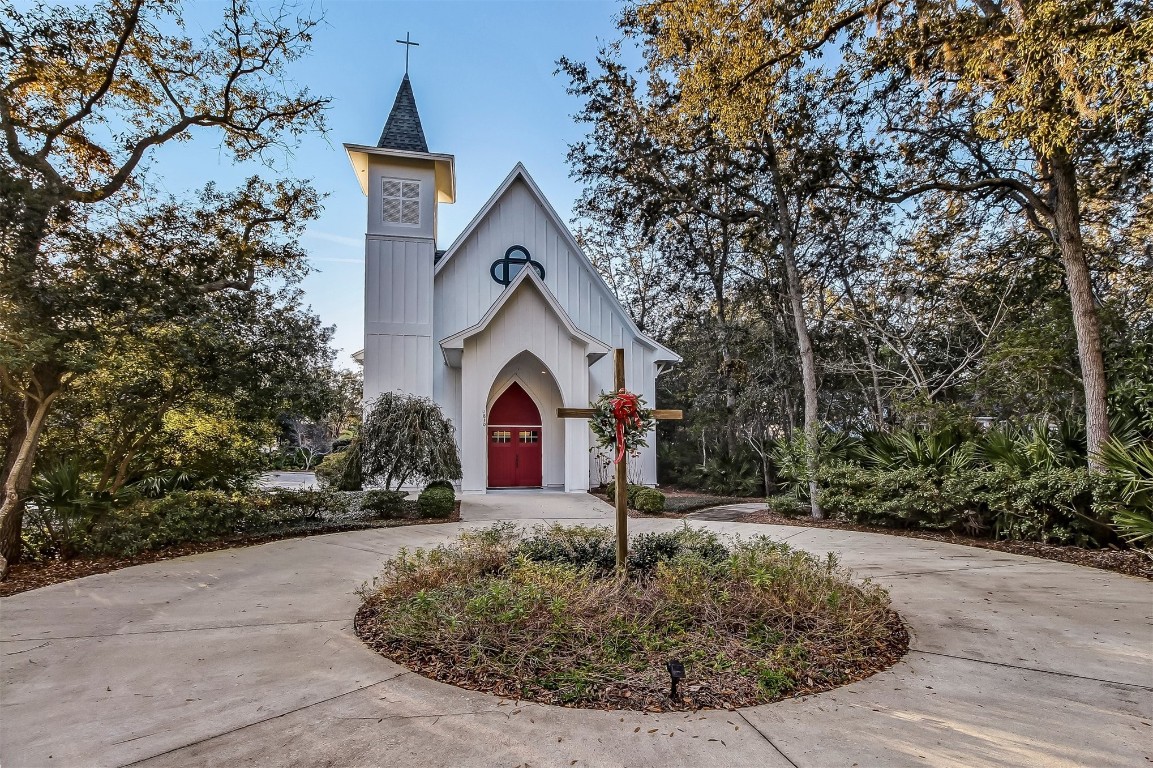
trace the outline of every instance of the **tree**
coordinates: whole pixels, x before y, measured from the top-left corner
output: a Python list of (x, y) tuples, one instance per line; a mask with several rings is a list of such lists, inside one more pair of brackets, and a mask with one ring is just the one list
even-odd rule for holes
[(429, 399), (390, 391), (381, 395), (368, 406), (358, 439), (364, 479), (382, 482), (387, 490), (397, 489), (410, 482), (423, 482), (435, 480), (459, 480), (463, 475), (453, 427), (438, 405)]
[[(249, 474), (260, 466), (260, 450), (247, 452), (250, 462), (213, 461), (211, 450), (197, 452), (197, 467), (185, 463), (184, 434), (178, 426), (213, 421), (231, 424), (238, 443), (248, 441), (242, 434), (265, 435), (282, 412), (318, 421), (331, 409), (336, 395), (330, 388), (330, 367), (334, 354), (329, 345), (332, 331), (300, 305), (300, 293), (287, 287), (274, 291), (260, 286), (249, 292), (219, 292), (205, 295), (177, 320), (138, 326), (131, 335), (109, 334), (114, 347), (102, 350), (92, 368), (80, 374), (62, 396), (49, 419), (41, 450), (57, 459), (68, 459), (97, 474), (96, 490), (112, 492), (155, 473), (177, 471), (197, 482), (206, 476), (230, 480), (229, 472)], [(234, 441), (225, 439), (218, 447), (224, 457)], [(321, 425), (319, 443), (331, 446)], [(267, 444), (252, 438), (257, 450)]]
[[(562, 59), (561, 66), (571, 79), (570, 92), (586, 101), (577, 119), (593, 124), (590, 138), (571, 147), (570, 158), (578, 177), (597, 184), (586, 193), (585, 203), (604, 207), (607, 198), (617, 224), (638, 214), (651, 234), (658, 221), (682, 235), (693, 258), (688, 267), (711, 281), (717, 317), (717, 340), (723, 359), (721, 378), (727, 385), (728, 410), (732, 414), (736, 398), (728, 368), (738, 362), (732, 358), (726, 294), (732, 274), (747, 274), (748, 252), (768, 253), (779, 266), (796, 339), (802, 382), (806, 434), (815, 442), (820, 429), (818, 374), (805, 299), (800, 252), (815, 234), (805, 213), (813, 197), (829, 184), (836, 136), (824, 106), (838, 85), (810, 71), (794, 72), (756, 114), (747, 114), (742, 132), (732, 132), (717, 116), (724, 109), (717, 102), (699, 110), (682, 109), (685, 81), (680, 72), (681, 60), (664, 55), (653, 27), (627, 12), (620, 23), (627, 37), (641, 38), (647, 63), (644, 92), (617, 59), (615, 45), (603, 50), (597, 60), (599, 72), (594, 76), (585, 65)], [(812, 515), (821, 517), (815, 478), (809, 489)], [(738, 442), (736, 429), (730, 431), (730, 447)]]
[[(0, 8), (0, 132), (0, 185), (3, 335), (0, 356), (6, 426), (4, 462), (0, 472), (0, 579), (19, 555), (22, 513), (40, 437), (53, 404), (90, 362), (93, 336), (110, 318), (122, 329), (154, 302), (150, 282), (200, 291), (251, 290), (257, 280), (275, 270), (300, 268), (280, 249), (263, 247), (262, 238), (277, 227), (289, 231), (316, 203), (315, 194), (301, 186), (248, 184), (251, 194), (230, 197), (210, 191), (222, 219), (201, 222), (218, 238), (211, 253), (183, 247), (160, 265), (137, 258), (130, 241), (113, 250), (108, 239), (85, 230), (95, 218), (112, 216), (116, 209), (99, 204), (117, 199), (121, 206), (143, 197), (141, 179), (152, 149), (167, 142), (186, 140), (193, 127), (219, 128), (224, 145), (238, 160), (250, 159), (308, 129), (322, 129), (325, 100), (284, 84), (285, 66), (306, 51), (315, 20), (293, 18), (288, 11), (253, 13), (246, 1), (233, 0), (220, 27), (197, 40), (183, 34), (178, 3), (108, 0), (90, 6), (62, 7), (39, 5), (22, 12), (6, 1)], [(147, 237), (154, 230), (140, 230), (129, 235)]]
[[(640, 26), (652, 32), (656, 54), (676, 64), (680, 94), (677, 112), (713, 115), (730, 135), (755, 137), (758, 120), (802, 61), (814, 56), (843, 62), (838, 75), (852, 83), (858, 119), (849, 134), (856, 149), (842, 158), (841, 171), (853, 186), (897, 203), (932, 191), (995, 200), (1016, 208), (1058, 251), (1073, 312), (1092, 465), (1109, 434), (1106, 378), (1100, 320), (1085, 240), (1086, 195), (1127, 195), (1150, 170), (1149, 131), (1153, 100), (1153, 21), (1143, 3), (1125, 1), (1029, 0), (1024, 2), (859, 0), (797, 5), (770, 0), (695, 0), (679, 3), (645, 2), (633, 10)], [(870, 159), (878, 148), (887, 160)], [(892, 141), (880, 147), (873, 136)]]

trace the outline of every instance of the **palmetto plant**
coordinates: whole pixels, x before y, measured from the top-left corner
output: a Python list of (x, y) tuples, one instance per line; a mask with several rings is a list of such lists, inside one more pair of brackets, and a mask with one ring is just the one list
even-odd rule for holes
[(70, 461), (57, 461), (40, 470), (33, 478), (30, 497), (33, 505), (28, 521), (39, 529), (44, 541), (58, 554), (66, 558), (73, 556), (80, 537), (87, 534), (100, 519), (114, 508), (134, 498), (134, 491), (127, 489), (114, 493), (97, 490), (91, 478), (86, 476), (78, 464)]
[(944, 429), (933, 432), (918, 432), (907, 428), (885, 433), (877, 432), (866, 435), (864, 444), (860, 450), (860, 457), (866, 466), (884, 470), (892, 470), (912, 467), (932, 470), (941, 473), (966, 469), (972, 465), (974, 456), (974, 445), (953, 429)]
[(977, 452), (978, 457), (990, 465), (1007, 467), (1025, 475), (1040, 471), (1077, 466), (1083, 462), (1078, 459), (1074, 448), (1075, 438), (1059, 430), (1054, 435), (1046, 422), (1038, 421), (1022, 426), (1005, 426), (992, 429), (982, 439)]
[(1101, 452), (1101, 459), (1122, 484), (1122, 499), (1124, 506), (1114, 513), (1114, 526), (1122, 537), (1131, 544), (1148, 545), (1153, 542), (1153, 444), (1134, 436), (1126, 440), (1115, 437), (1104, 443)]

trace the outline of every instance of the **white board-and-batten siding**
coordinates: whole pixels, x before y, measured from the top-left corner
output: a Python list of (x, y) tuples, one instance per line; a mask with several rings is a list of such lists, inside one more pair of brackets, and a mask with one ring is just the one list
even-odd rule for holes
[[(576, 249), (575, 243), (519, 164), (495, 196), (448, 252), (434, 273), (433, 336), (439, 341), (478, 324), (506, 289), (491, 278), (490, 267), (512, 245), (523, 245), (546, 272), (543, 282), (574, 326), (611, 348), (626, 349), (626, 384), (654, 406), (658, 360), (672, 357), (669, 352), (638, 335), (621, 307), (585, 256)], [(558, 361), (552, 370), (566, 407), (585, 407), (600, 391), (610, 391), (613, 384), (612, 357), (608, 354), (589, 367), (550, 307), (531, 286), (523, 285), (508, 301), (483, 335), (470, 340), (464, 349), (463, 371), (448, 366), (440, 355), (434, 357), (433, 392), (458, 427), (470, 435), (482, 421), (492, 391), (470, 392), (470, 386), (483, 386), (469, 374), (469, 361), (487, 360), (493, 376), (519, 351), (547, 347), (544, 356)], [(575, 478), (572, 457), (588, 454), (589, 434), (585, 420), (570, 420), (565, 429), (565, 452), (570, 458), (565, 484), (567, 490), (583, 490), (595, 474), (592, 456)], [(655, 449), (644, 449), (637, 465), (646, 483), (656, 483)], [(462, 450), (468, 456), (481, 451), (480, 462), (486, 461), (485, 446), (462, 435)], [(470, 490), (468, 476), (477, 484), (479, 473), (466, 470), (465, 490)], [(491, 332), (498, 319), (502, 330), (499, 342)]]
[(366, 404), (384, 392), (397, 390), (429, 397), (433, 396), (434, 351), (433, 300), (433, 243), (431, 239), (400, 238), (369, 234), (366, 238), (365, 261), (365, 347), (364, 396)]

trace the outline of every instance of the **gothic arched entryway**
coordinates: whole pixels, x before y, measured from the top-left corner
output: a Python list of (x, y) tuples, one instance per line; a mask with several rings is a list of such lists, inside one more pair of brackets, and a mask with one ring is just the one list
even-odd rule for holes
[(533, 400), (518, 383), (513, 382), (500, 396), (491, 407), (488, 422), (488, 486), (492, 488), (531, 487), (542, 487), (542, 432), (540, 412)]

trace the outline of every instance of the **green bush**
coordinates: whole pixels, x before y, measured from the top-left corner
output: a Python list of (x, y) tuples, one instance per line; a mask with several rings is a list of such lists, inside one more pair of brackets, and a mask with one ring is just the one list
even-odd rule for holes
[(369, 490), (363, 494), (361, 502), (361, 510), (369, 512), (374, 516), (384, 519), (399, 517), (404, 510), (404, 502), (408, 493), (404, 491), (382, 490)]
[(81, 554), (92, 556), (131, 556), (146, 550), (153, 550), (173, 545), (199, 542), (256, 532), (281, 519), (268, 498), (216, 491), (192, 491), (184, 493), (175, 493), (158, 500), (141, 500), (129, 507), (115, 510), (94, 526), (85, 540)]
[(637, 510), (644, 513), (656, 513), (664, 510), (666, 500), (664, 494), (660, 491), (654, 488), (643, 488), (636, 493), (633, 507)]
[(313, 520), (347, 514), (350, 510), (350, 503), (346, 494), (327, 488), (322, 490), (300, 489), (290, 489), (278, 490), (270, 494), (271, 509), (281, 517)]
[(430, 482), (425, 486), (425, 490), (432, 488), (443, 488), (455, 491), (454, 485), (451, 481), (443, 479), (438, 479)]
[(1118, 485), (1115, 504), (1109, 510), (1114, 528), (1129, 545), (1149, 547), (1153, 542), (1153, 444), (1135, 437), (1125, 440), (1115, 437), (1105, 444), (1101, 457), (1116, 479)]
[(322, 486), (341, 491), (360, 491), (363, 486), (363, 476), (361, 468), (361, 456), (359, 440), (354, 440), (347, 449), (328, 454), (315, 468), (317, 479)]
[[(637, 493), (647, 488), (646, 486), (635, 484), (629, 484), (627, 494), (627, 503), (630, 508), (634, 508)], [(616, 485), (615, 481), (610, 481), (605, 490), (607, 500), (611, 503), (615, 502)]]
[(760, 459), (748, 450), (732, 452), (723, 450), (713, 455), (702, 465), (697, 465), (686, 478), (693, 487), (716, 495), (743, 497), (757, 496), (764, 493), (764, 470)]
[(771, 496), (765, 499), (767, 510), (772, 513), (787, 517), (797, 517), (806, 514), (806, 509), (804, 505), (800, 503), (795, 495), (784, 494)]
[(953, 529), (973, 535), (990, 535), (996, 538), (1103, 546), (1112, 536), (1103, 512), (1118, 495), (1117, 481), (1106, 475), (1096, 474), (1085, 468), (1051, 467), (1024, 474), (1010, 465), (956, 468), (946, 472), (926, 465), (895, 468), (867, 468), (845, 461), (820, 468), (821, 504), (832, 517), (854, 522), (891, 527), (933, 529)]
[(442, 518), (451, 516), (454, 510), (455, 498), (453, 490), (434, 486), (426, 489), (420, 494), (417, 501), (419, 513), (422, 518)]
[(565, 564), (577, 567), (590, 567), (599, 572), (610, 572), (615, 569), (616, 557), (615, 535), (606, 527), (565, 526), (555, 525), (548, 527), (538, 527), (520, 542), (514, 553), (536, 562)]
[(635, 536), (631, 543), (628, 559), (629, 572), (635, 574), (648, 574), (654, 572), (659, 564), (676, 562), (683, 559), (697, 560), (711, 566), (718, 566), (729, 558), (730, 552), (716, 533), (701, 529), (692, 529), (686, 525), (674, 531), (647, 533)]
[(975, 505), (980, 483), (977, 472), (968, 470), (942, 475), (929, 467), (916, 466), (893, 469), (871, 469), (848, 463), (837, 463), (822, 467), (817, 475), (821, 490), (821, 503), (826, 512), (834, 517), (860, 523), (894, 527), (948, 529), (958, 524)]

